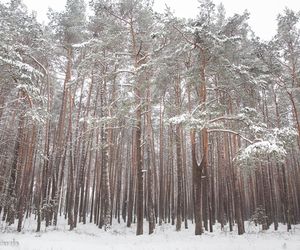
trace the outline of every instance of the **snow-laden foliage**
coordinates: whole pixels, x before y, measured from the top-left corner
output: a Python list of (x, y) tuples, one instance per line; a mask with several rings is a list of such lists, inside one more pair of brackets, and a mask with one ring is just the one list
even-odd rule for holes
[(270, 158), (275, 157), (276, 161), (277, 160), (283, 161), (287, 153), (282, 144), (278, 142), (274, 141), (258, 141), (248, 146), (240, 152), (236, 160), (241, 164), (248, 166), (248, 167), (257, 162), (266, 161)]
[[(268, 162), (271, 160), (279, 161), (280, 162), (284, 162), (286, 158), (289, 147), (291, 145), (294, 143), (297, 137), (297, 131), (293, 128), (288, 128), (286, 127), (281, 129), (277, 128), (268, 130), (266, 128), (263, 132), (263, 136), (259, 139), (257, 139), (251, 144), (241, 149), (235, 159), (236, 163), (241, 166), (248, 168), (254, 167), (258, 164)], [(259, 132), (260, 134), (262, 132), (260, 129)]]
[(48, 114), (46, 109), (45, 108), (35, 107), (30, 109), (25, 113), (24, 117), (26, 117), (29, 121), (30, 124), (33, 124), (41, 126), (45, 125), (46, 121), (49, 117), (49, 114)]
[(45, 109), (46, 99), (42, 92), (44, 83), (47, 73), (42, 61), (45, 47), (47, 43), (44, 36), (42, 27), (37, 21), (34, 15), (29, 14), (26, 7), (20, 1), (13, 1), (10, 3), (0, 5), (0, 17), (1, 26), (0, 33), (1, 38), (0, 45), (0, 59), (1, 73), (0, 80), (1, 82), (0, 89), (5, 97), (16, 101), (5, 106), (8, 108), (17, 103), (25, 116), (29, 123), (42, 124), (47, 113)]
[(201, 113), (196, 116), (197, 115), (187, 114), (183, 114), (176, 116), (172, 117), (166, 121), (168, 122), (166, 123), (177, 125), (175, 124), (180, 124), (184, 126), (187, 129), (196, 129), (199, 131), (200, 131), (204, 128), (210, 127), (214, 127), (215, 126), (214, 124), (210, 124), (208, 123), (207, 114), (206, 112), (201, 112)]

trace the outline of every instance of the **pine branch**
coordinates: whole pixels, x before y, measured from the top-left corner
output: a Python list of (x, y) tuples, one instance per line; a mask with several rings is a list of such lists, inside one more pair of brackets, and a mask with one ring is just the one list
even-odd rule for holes
[(249, 139), (245, 137), (239, 133), (231, 130), (225, 129), (210, 129), (207, 131), (208, 133), (221, 132), (233, 134), (238, 136), (242, 139), (251, 144), (254, 144), (252, 143), (254, 142)]
[(179, 28), (174, 25), (173, 24), (173, 28), (180, 33), (185, 40), (190, 44), (201, 49), (202, 49), (201, 46), (198, 46), (200, 45), (190, 40)]

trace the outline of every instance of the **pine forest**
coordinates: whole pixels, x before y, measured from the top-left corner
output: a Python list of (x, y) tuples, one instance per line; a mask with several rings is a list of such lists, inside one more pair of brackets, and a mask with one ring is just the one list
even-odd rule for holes
[(265, 41), (255, 35), (248, 23), (249, 12), (227, 16), (224, 5), (216, 5), (210, 0), (199, 0), (197, 18), (178, 18), (168, 6), (163, 13), (154, 12), (152, 0), (93, 0), (86, 4), (84, 0), (67, 0), (64, 11), (48, 10), (48, 23), (40, 23), (20, 0), (12, 0), (0, 4), (0, 219), (9, 225), (16, 224), (15, 231), (22, 232), (25, 219), (33, 218), (36, 232), (55, 224), (66, 221), (69, 230), (74, 230), (80, 224), (93, 224), (107, 232), (115, 224), (124, 223), (129, 227), (136, 225), (136, 235), (152, 234), (155, 229), (166, 223), (172, 225), (177, 232), (192, 227), (195, 235), (214, 231), (216, 226), (233, 228), (237, 226), (237, 234), (244, 235), (246, 221), (252, 221), (266, 231), (271, 227), (277, 230), (279, 224), (284, 224), (287, 231), (300, 222), (300, 12), (285, 8), (277, 17), (277, 33), (271, 40)]

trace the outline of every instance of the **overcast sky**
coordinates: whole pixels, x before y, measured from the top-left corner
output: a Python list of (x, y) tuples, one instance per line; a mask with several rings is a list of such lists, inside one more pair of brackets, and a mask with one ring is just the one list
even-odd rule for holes
[[(286, 6), (296, 11), (300, 11), (300, 0), (213, 0), (217, 4), (223, 2), (228, 16), (229, 16), (235, 13), (242, 13), (246, 8), (251, 14), (249, 22), (255, 33), (263, 39), (269, 39), (276, 33), (276, 20), (277, 14), (281, 12)], [(155, 0), (155, 9), (159, 11), (163, 10), (166, 2), (172, 9), (174, 9), (177, 16), (192, 17), (197, 15), (197, 8), (198, 4), (197, 0)], [(22, 0), (29, 8), (37, 11), (39, 20), (45, 19), (48, 6), (56, 10), (62, 10), (65, 4), (65, 0)], [(0, 0), (2, 3), (8, 0)]]

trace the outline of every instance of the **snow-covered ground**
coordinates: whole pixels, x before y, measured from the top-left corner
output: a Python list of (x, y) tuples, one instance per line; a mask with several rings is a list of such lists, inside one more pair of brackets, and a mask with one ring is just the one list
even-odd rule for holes
[(115, 223), (109, 232), (105, 232), (93, 224), (81, 225), (80, 223), (74, 231), (69, 231), (65, 222), (61, 221), (57, 227), (43, 228), (42, 232), (35, 233), (36, 221), (26, 219), (24, 229), (21, 233), (16, 233), (16, 225), (8, 227), (2, 222), (0, 224), (0, 250), (9, 250), (13, 249), (24, 250), (122, 250), (210, 250), (251, 250), (270, 250), (285, 249), (300, 250), (300, 226), (294, 226), (290, 232), (286, 232), (286, 226), (280, 225), (279, 230), (275, 232), (272, 228), (268, 231), (262, 232), (251, 224), (245, 223), (247, 233), (239, 237), (236, 231), (230, 233), (227, 227), (222, 231), (216, 224), (214, 233), (205, 232), (202, 236), (194, 236), (194, 225), (190, 223), (188, 229), (183, 228), (181, 232), (176, 232), (175, 227), (167, 224), (157, 227), (153, 235), (147, 235), (147, 225), (145, 222), (145, 235), (136, 237), (135, 232), (135, 225), (128, 229), (125, 224), (120, 224)]

